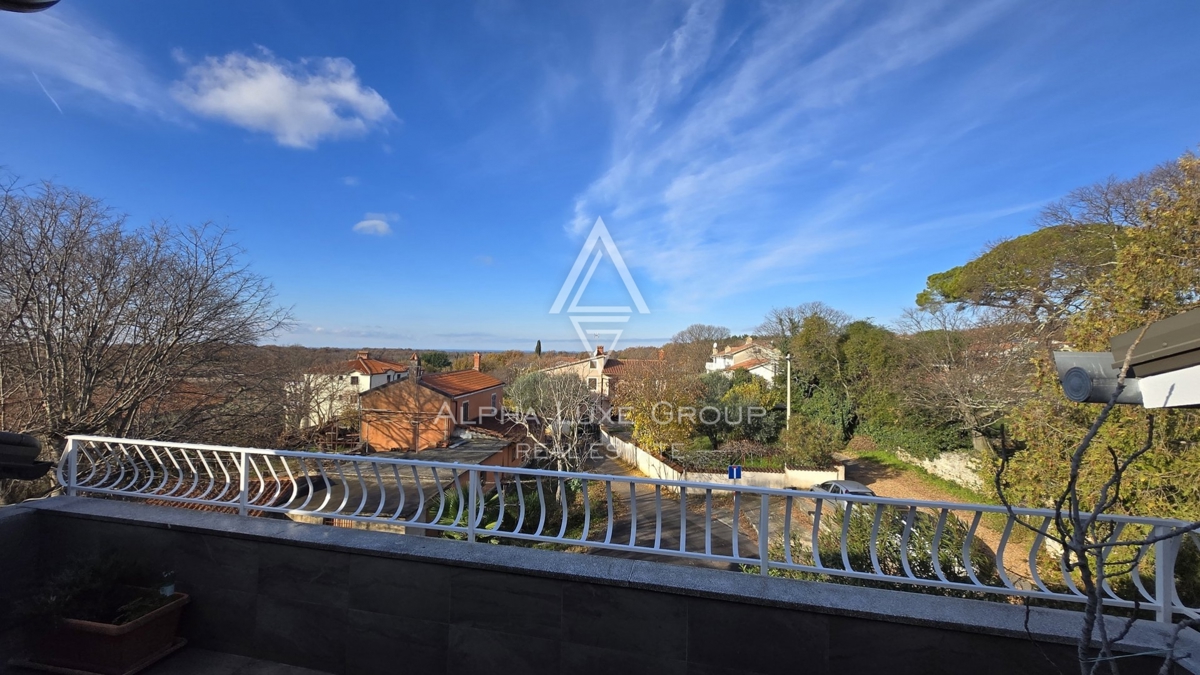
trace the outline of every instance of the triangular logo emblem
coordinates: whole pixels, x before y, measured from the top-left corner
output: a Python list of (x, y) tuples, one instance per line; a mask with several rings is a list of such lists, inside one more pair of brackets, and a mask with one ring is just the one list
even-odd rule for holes
[[(571, 270), (550, 310), (551, 314), (560, 314), (570, 295), (570, 303), (566, 309), (579, 337), (589, 352), (593, 348), (583, 327), (584, 323), (626, 323), (634, 309), (629, 306), (587, 306), (578, 304), (601, 261), (607, 255), (620, 276), (639, 314), (649, 314), (648, 307), (602, 219), (598, 217)], [(594, 328), (591, 332), (597, 336), (601, 334), (614, 335), (610, 349), (615, 349), (616, 343), (623, 331), (619, 329), (608, 328), (602, 330)], [(576, 315), (583, 313), (589, 314), (585, 316)], [(571, 289), (576, 289), (572, 296)]]
[(648, 314), (649, 310), (602, 218), (598, 218), (584, 244), (571, 270), (550, 310), (551, 315), (560, 313), (571, 290), (584, 272), (585, 264), (587, 268), (586, 274), (573, 297), (568, 312), (580, 312), (631, 313), (633, 308), (626, 306), (579, 306), (578, 302), (591, 279), (603, 255), (607, 254), (619, 274), (639, 313)]

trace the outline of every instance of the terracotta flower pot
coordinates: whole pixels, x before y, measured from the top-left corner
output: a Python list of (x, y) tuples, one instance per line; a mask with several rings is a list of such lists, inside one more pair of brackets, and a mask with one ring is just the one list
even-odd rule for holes
[(182, 640), (176, 640), (178, 624), (183, 607), (190, 601), (187, 594), (175, 593), (171, 602), (139, 618), (124, 624), (116, 625), (73, 619), (62, 619), (54, 628), (35, 637), (33, 665), (43, 665), (105, 675), (124, 675), (144, 668), (182, 645)]

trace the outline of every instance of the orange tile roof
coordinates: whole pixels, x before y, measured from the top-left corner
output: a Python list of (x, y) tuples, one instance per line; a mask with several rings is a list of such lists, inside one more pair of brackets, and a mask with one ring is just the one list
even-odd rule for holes
[(725, 355), (733, 355), (754, 347), (759, 347), (763, 345), (757, 343), (745, 343), (741, 345), (727, 347), (725, 351), (721, 351), (718, 355), (722, 356)]
[(603, 371), (604, 375), (611, 376), (617, 376), (623, 374), (626, 370), (628, 366), (637, 366), (655, 364), (659, 364), (666, 365), (665, 361), (658, 359), (626, 359), (620, 360), (611, 358), (606, 361)]
[(426, 374), (421, 377), (420, 384), (443, 394), (454, 397), (476, 392), (503, 385), (504, 382), (490, 375), (471, 369), (465, 370)]
[(334, 373), (359, 372), (369, 375), (376, 375), (383, 374), (389, 371), (400, 373), (409, 370), (407, 365), (370, 358), (356, 358), (351, 360), (328, 365), (317, 369), (321, 372)]
[(376, 359), (367, 359), (359, 358), (350, 363), (357, 363), (357, 369), (361, 372), (372, 375), (383, 374), (390, 370), (396, 372), (407, 372), (408, 366), (397, 363), (384, 361)]
[(756, 358), (747, 360), (729, 367), (725, 370), (750, 369), (762, 365), (771, 363), (771, 359), (761, 358)]

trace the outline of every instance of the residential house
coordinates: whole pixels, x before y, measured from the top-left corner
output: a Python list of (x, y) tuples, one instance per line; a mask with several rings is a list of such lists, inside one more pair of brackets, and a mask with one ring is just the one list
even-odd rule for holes
[(354, 359), (318, 367), (312, 372), (304, 375), (301, 392), (307, 399), (308, 414), (303, 423), (304, 427), (321, 426), (339, 418), (348, 410), (357, 409), (360, 394), (373, 388), (404, 379), (410, 367), (403, 364), (372, 358), (368, 350), (359, 350)]
[[(541, 370), (546, 373), (573, 373), (588, 383), (589, 389), (606, 398), (612, 394), (616, 383), (629, 368), (641, 363), (657, 361), (652, 359), (621, 359), (605, 352), (604, 347), (601, 345), (596, 347), (593, 353), (585, 358), (552, 365)], [(664, 353), (660, 349), (658, 361), (663, 361)]]
[(368, 390), (361, 395), (361, 439), (375, 452), (398, 451), (422, 451), (434, 448), (456, 447), (475, 437), (512, 437), (511, 425), (504, 425), (498, 415), (503, 402), (504, 382), (480, 370), (480, 353), (475, 353), (473, 369), (439, 373), (424, 373), (414, 355), (406, 378)]
[(779, 351), (767, 345), (754, 341), (753, 336), (748, 336), (743, 344), (735, 346), (727, 346), (721, 351), (714, 342), (712, 354), (705, 365), (706, 372), (722, 372), (730, 376), (735, 371), (741, 369), (762, 377), (769, 383), (773, 383), (781, 358)]

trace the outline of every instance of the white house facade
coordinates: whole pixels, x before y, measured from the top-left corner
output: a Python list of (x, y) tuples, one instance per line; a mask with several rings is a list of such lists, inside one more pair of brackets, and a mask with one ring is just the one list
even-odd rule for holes
[(348, 411), (358, 409), (360, 394), (373, 388), (405, 378), (409, 370), (407, 365), (372, 358), (367, 350), (360, 350), (352, 360), (327, 365), (305, 374), (302, 386), (309, 402), (304, 427), (321, 426), (338, 418)]
[(781, 358), (779, 351), (769, 346), (754, 342), (754, 337), (746, 337), (745, 343), (737, 346), (726, 346), (722, 351), (714, 342), (712, 354), (705, 364), (705, 372), (722, 372), (730, 376), (737, 370), (742, 369), (764, 378), (769, 383), (773, 383), (776, 376)]

